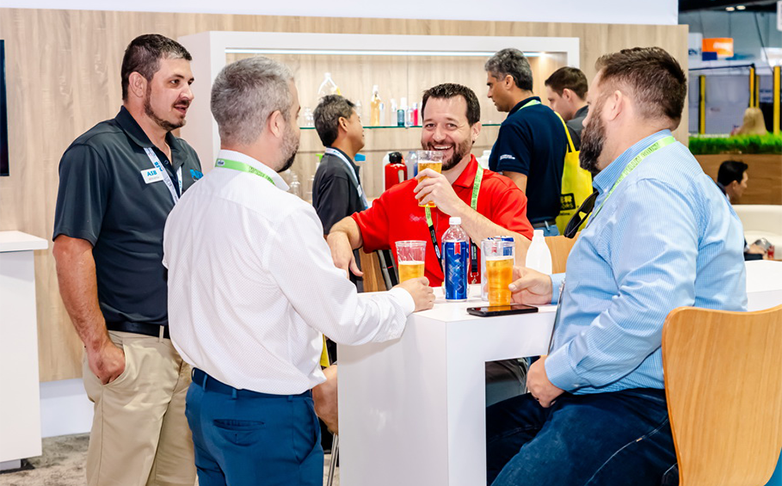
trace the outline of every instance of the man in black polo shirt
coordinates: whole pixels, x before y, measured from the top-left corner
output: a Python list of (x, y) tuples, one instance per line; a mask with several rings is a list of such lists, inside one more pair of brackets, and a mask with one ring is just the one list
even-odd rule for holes
[(123, 104), (118, 115), (93, 127), (73, 142), (61, 158), (59, 190), (54, 225), (54, 252), (61, 295), (71, 319), (86, 348), (83, 371), (86, 392), (95, 405), (86, 470), (89, 485), (194, 485), (195, 477), (193, 447), (184, 412), (186, 394), (190, 381), (190, 367), (180, 358), (168, 338), (167, 286), (162, 243), (165, 220), (181, 194), (201, 176), (200, 162), (193, 148), (169, 132), (184, 125), (186, 112), (193, 99), (191, 56), (181, 44), (160, 35), (143, 35), (133, 40), (126, 50), (121, 69)]
[[(367, 208), (367, 201), (360, 182), (359, 169), (353, 161), (356, 155), (364, 146), (364, 130), (360, 119), (352, 102), (340, 95), (326, 95), (320, 102), (314, 111), (314, 124), (321, 141), (326, 148), (325, 153), (317, 169), (313, 186), (313, 205), (323, 225), (324, 235), (328, 234), (334, 224), (346, 217)], [(351, 273), (350, 278), (357, 286), (359, 291), (363, 290), (362, 282)], [(356, 265), (360, 261), (356, 249)]]
[(486, 62), (488, 97), (493, 100), (498, 110), (510, 113), (501, 126), (489, 160), (490, 169), (503, 174), (513, 180), (526, 195), (528, 200), (527, 216), (535, 229), (543, 229), (546, 236), (559, 235), (555, 220), (559, 213), (562, 173), (567, 146), (567, 138), (564, 124), (551, 109), (541, 104), (540, 98), (533, 94), (532, 73), (529, 63), (523, 53), (517, 49), (509, 48), (498, 52)]

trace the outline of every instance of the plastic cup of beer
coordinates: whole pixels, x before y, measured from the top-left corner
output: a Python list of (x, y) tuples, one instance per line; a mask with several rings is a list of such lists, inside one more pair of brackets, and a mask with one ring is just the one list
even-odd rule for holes
[(492, 240), (484, 240), (482, 243), (482, 258), (485, 259), (489, 306), (495, 306), (510, 305), (511, 297), (511, 293), (509, 287), (512, 281), (512, 277), (515, 247), (514, 242), (494, 239)]
[[(429, 150), (417, 150), (416, 154), (418, 162), (418, 171), (419, 173), (426, 169), (431, 169), (438, 173), (442, 173), (442, 152)], [(436, 207), (435, 203), (431, 202), (424, 204), (419, 202), (419, 206), (432, 208)], [(424, 176), (421, 181), (427, 178)]]
[(419, 278), (424, 276), (424, 267), (426, 242), (418, 240), (411, 240), (407, 241), (400, 241), (396, 242), (397, 254), (397, 259), (400, 282), (415, 278)]

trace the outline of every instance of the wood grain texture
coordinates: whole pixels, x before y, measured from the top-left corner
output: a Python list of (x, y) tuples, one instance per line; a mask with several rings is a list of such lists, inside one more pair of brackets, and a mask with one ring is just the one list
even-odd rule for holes
[(665, 322), (662, 340), (663, 361), (668, 407), (679, 467), (681, 486), (762, 486), (769, 480), (777, 462), (782, 444), (782, 409), (778, 406), (782, 400), (782, 305), (771, 309), (748, 313), (689, 308), (679, 308), (672, 311)]
[(782, 155), (764, 154), (714, 154), (712, 155), (697, 155), (696, 158), (706, 174), (716, 181), (719, 167), (723, 161), (734, 160), (743, 162), (748, 165), (747, 173), (749, 177), (746, 190), (740, 199), (731, 203), (736, 204), (771, 204), (778, 205), (782, 204)]
[[(292, 17), (64, 10), (0, 9), (0, 37), (6, 40), (11, 176), (0, 180), (0, 230), (19, 230), (42, 237), (51, 237), (58, 180), (58, 162), (63, 152), (76, 137), (100, 121), (114, 116), (119, 109), (121, 98), (119, 70), (124, 49), (133, 38), (143, 33), (157, 32), (173, 38), (205, 31), (247, 31), (488, 36), (534, 36), (579, 37), (581, 45), (580, 63), (588, 78), (595, 76), (594, 63), (599, 55), (626, 47), (658, 45), (670, 51), (687, 68), (687, 26), (656, 26), (424, 20)], [(53, 257), (50, 250), (36, 254), (37, 301), (41, 380), (45, 381), (80, 377), (81, 345), (63, 308), (58, 290)], [(418, 136), (411, 130), (394, 146), (417, 148)], [(493, 134), (487, 129), (478, 149), (491, 146)], [(473, 74), (479, 87), (485, 82), (485, 73), (481, 70)], [(379, 180), (374, 168), (366, 167), (366, 175), (371, 181)], [(686, 130), (681, 128), (675, 133), (680, 140), (686, 141)], [(369, 195), (377, 194), (378, 188), (372, 181)], [(538, 76), (537, 94), (545, 93)], [(367, 137), (368, 149), (377, 141)], [(687, 127), (686, 111), (681, 127)], [(209, 100), (196, 99), (195, 103), (205, 103)], [(443, 83), (451, 79), (436, 79)]]
[(564, 273), (566, 270), (569, 254), (578, 237), (578, 235), (574, 238), (567, 238), (561, 235), (544, 238), (550, 251), (552, 259), (552, 274)]

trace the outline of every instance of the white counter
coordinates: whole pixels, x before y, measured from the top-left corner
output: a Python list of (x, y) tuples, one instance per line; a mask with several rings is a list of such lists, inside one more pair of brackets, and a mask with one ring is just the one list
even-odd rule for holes
[(48, 249), (47, 240), (16, 231), (0, 231), (0, 462), (12, 467), (21, 459), (41, 455), (41, 450), (38, 351), (34, 267), (33, 251)]
[[(402, 338), (386, 343), (339, 347), (340, 485), (345, 486), (394, 486), (401, 485), (474, 486), (485, 485), (485, 361), (546, 354), (555, 313), (555, 306), (542, 307), (539, 313), (487, 318), (469, 316), (464, 308), (482, 304), (476, 299), (463, 303), (447, 303), (439, 297), (434, 309), (411, 315)], [(747, 263), (747, 289), (751, 311), (782, 304), (782, 262), (756, 261)]]

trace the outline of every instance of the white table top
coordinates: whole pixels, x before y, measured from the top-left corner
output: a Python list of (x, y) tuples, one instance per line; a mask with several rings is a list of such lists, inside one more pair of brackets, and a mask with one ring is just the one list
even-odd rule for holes
[(0, 231), (0, 252), (10, 252), (34, 250), (44, 250), (48, 248), (48, 240), (17, 231)]

